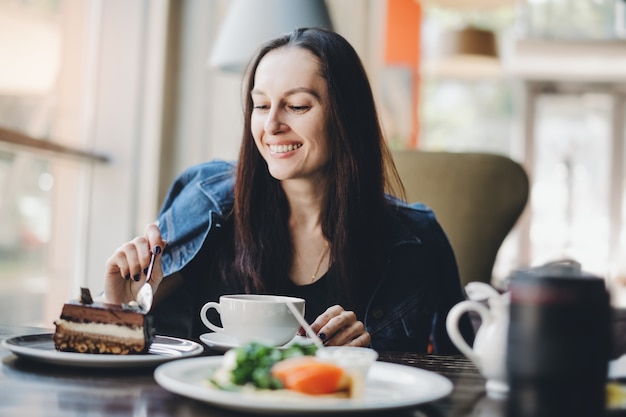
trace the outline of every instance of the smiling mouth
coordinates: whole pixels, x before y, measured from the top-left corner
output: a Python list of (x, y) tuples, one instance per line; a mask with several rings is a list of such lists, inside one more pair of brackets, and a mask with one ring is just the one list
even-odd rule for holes
[(272, 153), (284, 153), (292, 151), (302, 147), (302, 144), (291, 144), (287, 145), (269, 145), (269, 148)]

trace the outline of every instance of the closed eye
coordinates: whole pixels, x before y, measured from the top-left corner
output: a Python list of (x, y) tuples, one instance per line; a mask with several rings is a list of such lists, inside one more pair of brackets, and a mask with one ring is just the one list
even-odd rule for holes
[(296, 113), (303, 113), (307, 111), (312, 107), (309, 106), (289, 106), (290, 109)]

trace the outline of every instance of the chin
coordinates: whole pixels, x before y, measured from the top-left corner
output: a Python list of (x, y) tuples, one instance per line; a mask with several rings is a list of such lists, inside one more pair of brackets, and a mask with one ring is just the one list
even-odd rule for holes
[(268, 169), (269, 174), (275, 179), (280, 181), (285, 180), (292, 178), (291, 172), (281, 169), (271, 168), (273, 167), (269, 166)]

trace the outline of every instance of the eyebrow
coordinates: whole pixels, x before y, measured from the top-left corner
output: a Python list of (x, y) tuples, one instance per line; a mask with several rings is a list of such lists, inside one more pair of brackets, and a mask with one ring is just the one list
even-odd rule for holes
[[(287, 91), (285, 95), (290, 96), (299, 93), (305, 93), (309, 94), (313, 96), (319, 101), (321, 99), (319, 95), (316, 91), (309, 88), (303, 87), (298, 87)], [(259, 94), (264, 95), (266, 94), (262, 91), (257, 89), (253, 89), (250, 93), (252, 95)]]

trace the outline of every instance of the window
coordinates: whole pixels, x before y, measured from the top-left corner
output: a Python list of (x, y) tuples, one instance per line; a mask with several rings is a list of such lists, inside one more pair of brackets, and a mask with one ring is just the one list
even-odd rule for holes
[[(3, 226), (0, 230), (0, 313), (6, 321), (23, 324), (40, 324), (45, 316), (49, 295), (59, 291), (49, 273), (49, 263), (53, 242), (53, 229), (61, 225), (54, 223), (54, 206), (65, 206), (65, 215), (76, 216), (76, 181), (83, 176), (83, 166), (72, 162), (62, 163), (53, 156), (32, 152), (24, 148), (12, 146), (3, 141), (0, 145), (0, 221)], [(65, 4), (57, 1), (45, 0), (27, 2), (12, 0), (0, 0), (0, 59), (3, 69), (0, 74), (0, 127), (29, 134), (47, 142), (52, 137), (68, 138), (64, 145), (71, 145), (71, 138), (77, 138), (81, 127), (75, 114), (78, 90), (65, 88), (60, 75), (63, 50), (68, 51), (67, 33), (68, 27), (64, 26)], [(71, 224), (69, 229), (63, 229), (70, 235), (77, 233)]]
[(527, 37), (534, 38), (568, 40), (607, 40), (625, 37), (624, 19), (626, 18), (626, 3), (622, 0), (530, 0), (524, 7), (524, 17), (522, 23), (525, 29)]
[[(495, 10), (477, 14), (438, 10), (428, 14), (430, 25), (448, 26), (472, 23), (498, 32), (503, 68), (516, 70), (499, 78), (464, 82), (459, 80), (430, 78), (423, 81), (420, 111), (422, 129), (420, 143), (421, 148), (457, 151), (484, 151), (506, 154), (526, 166), (531, 178), (531, 199), (527, 212), (502, 246), (494, 271), (496, 283), (505, 278), (513, 268), (530, 266), (563, 257), (575, 257), (586, 270), (604, 277), (619, 257), (619, 242), (626, 234), (622, 232), (625, 219), (623, 167), (624, 129), (624, 82), (619, 72), (626, 60), (619, 38), (625, 38), (626, 3), (621, 0), (531, 0), (519, 6), (513, 22), (508, 14)], [(524, 44), (523, 54), (517, 47)]]
[[(101, 291), (104, 262), (117, 246), (135, 235), (153, 218), (158, 207), (156, 193), (160, 139), (161, 102), (167, 21), (167, 1), (31, 0), (0, 0), (0, 43), (9, 41), (10, 47), (0, 47), (0, 64), (13, 70), (0, 72), (0, 220), (0, 301), (5, 324), (51, 326), (65, 300), (77, 297), (80, 285), (89, 287), (95, 292)], [(16, 145), (6, 138), (26, 135), (40, 140), (27, 146)], [(62, 149), (58, 151), (41, 151), (40, 147)], [(86, 151), (77, 157), (71, 150)]]
[(530, 96), (535, 102), (534, 154), (530, 237), (532, 258), (539, 262), (569, 257), (582, 262), (586, 269), (604, 275), (607, 271), (610, 243), (617, 240), (612, 236), (611, 221), (611, 216), (612, 198), (620, 198), (611, 194), (612, 172), (614, 99), (611, 93), (599, 91), (592, 86), (587, 86), (578, 91), (569, 91), (558, 87)]

